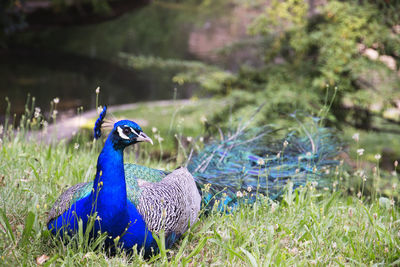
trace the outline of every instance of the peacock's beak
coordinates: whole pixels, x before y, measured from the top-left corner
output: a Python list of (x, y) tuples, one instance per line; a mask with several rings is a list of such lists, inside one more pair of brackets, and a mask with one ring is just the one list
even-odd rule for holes
[(153, 142), (151, 138), (147, 136), (144, 132), (141, 132), (139, 136), (135, 139), (139, 142), (148, 142), (152, 144), (153, 146)]

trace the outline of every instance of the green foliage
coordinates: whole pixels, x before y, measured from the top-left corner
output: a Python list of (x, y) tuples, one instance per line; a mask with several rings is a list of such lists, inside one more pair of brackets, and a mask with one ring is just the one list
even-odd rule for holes
[[(279, 120), (279, 116), (299, 110), (308, 112), (312, 114), (325, 115), (330, 121), (338, 124), (347, 121), (358, 127), (373, 127), (370, 116), (387, 117), (390, 109), (395, 107), (391, 99), (400, 99), (400, 94), (397, 89), (400, 85), (400, 77), (396, 71), (400, 61), (400, 35), (395, 28), (395, 15), (389, 8), (376, 4), (372, 1), (360, 4), (356, 1), (330, 1), (326, 4), (310, 8), (307, 1), (292, 0), (284, 1), (273, 0), (269, 5), (258, 4), (258, 8), (264, 8), (263, 12), (257, 16), (249, 27), (249, 33), (258, 37), (258, 43), (251, 42), (251, 46), (256, 46), (264, 62), (264, 66), (254, 67), (242, 65), (237, 75), (232, 75), (227, 79), (216, 79), (217, 74), (209, 71), (206, 76), (201, 75), (201, 83), (196, 75), (176, 75), (186, 77), (182, 81), (198, 82), (204, 88), (218, 94), (227, 95), (234, 101), (234, 111), (240, 114), (243, 108), (250, 106), (255, 107), (266, 101), (263, 111), (265, 117), (264, 123)], [(361, 112), (352, 113), (353, 108), (365, 110), (366, 118), (357, 120), (357, 116), (362, 117)], [(377, 59), (370, 55), (371, 52), (377, 54)], [(330, 105), (329, 112), (326, 112), (326, 104)], [(389, 14), (393, 20), (384, 17)], [(247, 46), (236, 48), (245, 50)], [(383, 7), (386, 12), (381, 13)]]
[(198, 61), (194, 61), (174, 59), (163, 59), (158, 57), (148, 56), (135, 56), (124, 53), (120, 53), (121, 63), (122, 65), (136, 69), (153, 68), (158, 68), (164, 70), (172, 70), (176, 73), (172, 79), (176, 83), (179, 85), (186, 83), (197, 83), (204, 89), (210, 92), (217, 93), (219, 92), (221, 88), (225, 88), (229, 83), (235, 79), (235, 75), (228, 71), (224, 71), (216, 66), (206, 64)]

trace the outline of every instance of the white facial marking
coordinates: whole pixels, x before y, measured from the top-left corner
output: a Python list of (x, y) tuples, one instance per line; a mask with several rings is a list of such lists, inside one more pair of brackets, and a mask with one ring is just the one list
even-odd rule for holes
[(117, 130), (119, 135), (122, 139), (126, 139), (129, 140), (130, 138), (124, 134), (122, 129), (119, 125), (117, 128)]
[(129, 127), (132, 132), (138, 136), (140, 135), (135, 131), (137, 130), (135, 130), (131, 127)]

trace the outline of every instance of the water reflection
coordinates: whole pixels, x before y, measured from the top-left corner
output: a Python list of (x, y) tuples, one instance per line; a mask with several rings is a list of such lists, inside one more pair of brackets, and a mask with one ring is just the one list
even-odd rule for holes
[(74, 109), (82, 104), (86, 109), (95, 107), (95, 90), (97, 86), (101, 87), (100, 101), (110, 105), (142, 101), (147, 100), (170, 99), (174, 96), (174, 88), (178, 88), (176, 98), (186, 98), (191, 96), (191, 91), (186, 87), (178, 86), (172, 82), (171, 78), (175, 72), (171, 70), (159, 71), (148, 69), (139, 71), (125, 68), (115, 64), (99, 59), (95, 59), (68, 53), (55, 52), (45, 52), (41, 50), (24, 50), (20, 49), (1, 54), (0, 69), (0, 78), (2, 82), (0, 86), (0, 106), (1, 114), (4, 114), (6, 107), (5, 97), (8, 96), (12, 104), (12, 113), (22, 113), (28, 93), (36, 97), (36, 104), (46, 111), (50, 106), (50, 102), (55, 96), (61, 99), (59, 106), (60, 110)]

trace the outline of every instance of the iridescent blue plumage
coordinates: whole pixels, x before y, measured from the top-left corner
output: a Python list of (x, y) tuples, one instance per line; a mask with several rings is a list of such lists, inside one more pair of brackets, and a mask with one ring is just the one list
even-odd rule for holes
[[(60, 196), (50, 212), (48, 226), (52, 233), (75, 233), (78, 229), (78, 220), (82, 220), (85, 228), (89, 216), (95, 213), (98, 217), (95, 226), (95, 231), (107, 232), (111, 239), (119, 238), (119, 245), (126, 249), (131, 249), (135, 244), (147, 254), (157, 247), (152, 235), (164, 230), (168, 248), (198, 219), (201, 203), (207, 208), (212, 207), (217, 199), (220, 203), (218, 207), (223, 211), (226, 206), (235, 207), (239, 202), (239, 196), (246, 192), (248, 201), (254, 201), (259, 193), (275, 199), (281, 194), (286, 183), (291, 180), (295, 187), (303, 185), (308, 181), (315, 180), (322, 181), (323, 170), (338, 164), (331, 158), (339, 151), (334, 138), (326, 129), (316, 127), (314, 132), (301, 135), (293, 133), (287, 136), (284, 140), (277, 142), (270, 139), (271, 128), (265, 127), (248, 130), (241, 128), (234, 133), (207, 145), (188, 163), (188, 169), (180, 168), (170, 173), (133, 164), (124, 164), (123, 153), (125, 147), (143, 141), (152, 143), (151, 139), (144, 134), (140, 126), (130, 120), (122, 120), (115, 123), (98, 158), (96, 175), (93, 182), (79, 184), (70, 188)], [(95, 124), (94, 132), (96, 138), (101, 137), (101, 127), (107, 111), (105, 106)]]

